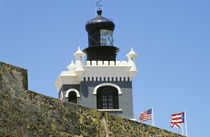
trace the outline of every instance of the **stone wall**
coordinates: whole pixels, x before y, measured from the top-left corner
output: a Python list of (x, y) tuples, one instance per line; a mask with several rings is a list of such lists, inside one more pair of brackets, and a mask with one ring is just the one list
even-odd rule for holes
[(87, 108), (71, 103), (46, 96), (36, 93), (27, 89), (27, 71), (23, 69), (10, 65), (0, 62), (0, 137), (31, 137), (35, 136), (40, 137), (56, 136), (61, 137), (69, 137), (73, 136), (78, 137), (88, 137), (92, 136), (105, 137), (109, 136), (124, 137), (131, 137), (135, 136), (140, 137), (181, 137), (181, 135), (170, 132), (165, 130), (150, 126), (123, 118), (111, 114), (100, 112), (96, 110)]

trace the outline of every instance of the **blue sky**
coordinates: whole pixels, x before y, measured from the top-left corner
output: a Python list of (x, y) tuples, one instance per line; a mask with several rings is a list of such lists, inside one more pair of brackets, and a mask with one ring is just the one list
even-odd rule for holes
[[(190, 137), (207, 137), (210, 120), (210, 26), (210, 0), (134, 0), (130, 1), (110, 0), (104, 0), (102, 9), (103, 13), (102, 15), (114, 21), (116, 27), (114, 33), (114, 45), (120, 48), (117, 59), (120, 60), (127, 60), (126, 55), (132, 46), (139, 55), (137, 61), (138, 72), (133, 81), (133, 100), (135, 118), (137, 119), (140, 112), (153, 107), (154, 109), (155, 124), (157, 127), (169, 130), (173, 132), (181, 133), (181, 129), (170, 129), (170, 114), (187, 111), (188, 133)], [(59, 75), (74, 58), (73, 54), (79, 45), (83, 49), (87, 47), (87, 34), (85, 30), (85, 25), (88, 20), (95, 17), (95, 6), (96, 0), (81, 1), (71, 0), (38, 0), (34, 1), (24, 0), (0, 0), (0, 61), (1, 61), (28, 69), (29, 81), (29, 89), (49, 96), (56, 97), (58, 96), (54, 85)], [(145, 124), (152, 124), (150, 120)]]

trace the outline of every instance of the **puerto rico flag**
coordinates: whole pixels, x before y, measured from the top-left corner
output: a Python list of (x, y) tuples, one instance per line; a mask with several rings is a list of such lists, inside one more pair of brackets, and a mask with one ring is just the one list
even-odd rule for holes
[(173, 128), (178, 127), (176, 128), (181, 128), (180, 124), (183, 123), (184, 123), (184, 112), (181, 113), (173, 114), (170, 115), (172, 116), (172, 120), (170, 120), (171, 125), (172, 123), (171, 127)]

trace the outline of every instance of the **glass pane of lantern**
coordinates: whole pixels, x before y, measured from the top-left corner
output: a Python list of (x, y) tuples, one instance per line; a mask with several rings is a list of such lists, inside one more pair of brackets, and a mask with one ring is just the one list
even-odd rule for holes
[(100, 42), (101, 46), (113, 46), (113, 40), (112, 31), (103, 29), (101, 30), (100, 31)]

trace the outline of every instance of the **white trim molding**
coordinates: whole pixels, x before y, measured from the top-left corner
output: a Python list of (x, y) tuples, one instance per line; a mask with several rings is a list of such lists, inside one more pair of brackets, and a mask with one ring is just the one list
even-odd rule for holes
[(98, 88), (105, 86), (110, 86), (114, 87), (118, 90), (118, 94), (122, 94), (121, 88), (117, 85), (112, 83), (104, 83), (97, 85), (94, 89), (94, 90), (93, 94), (96, 95)]
[(124, 110), (122, 109), (97, 109), (98, 111), (111, 112), (122, 112)]
[(63, 92), (60, 92), (60, 100), (64, 99), (63, 98)]
[(76, 92), (77, 96), (78, 99), (80, 96), (79, 91), (73, 88), (69, 89), (68, 89), (65, 95), (65, 97), (68, 97), (69, 93), (72, 91)]
[(137, 119), (133, 118), (132, 118), (129, 120), (137, 121)]

